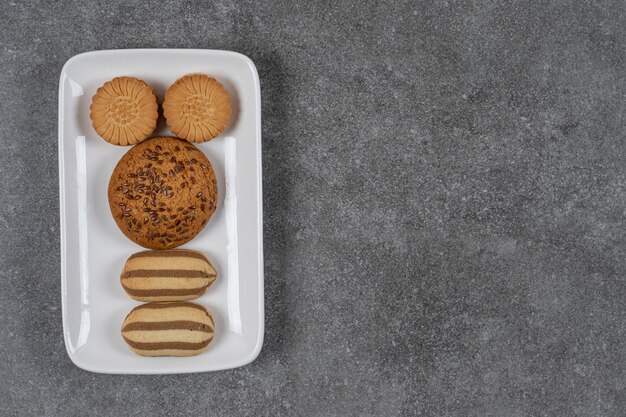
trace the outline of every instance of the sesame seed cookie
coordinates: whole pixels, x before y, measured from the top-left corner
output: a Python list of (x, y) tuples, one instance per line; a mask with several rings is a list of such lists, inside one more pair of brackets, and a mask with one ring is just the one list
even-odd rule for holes
[(151, 249), (172, 249), (193, 239), (206, 225), (216, 208), (218, 197), (217, 183), (214, 171), (210, 162), (200, 150), (188, 142), (173, 137), (155, 137), (142, 142), (130, 149), (119, 161), (113, 172), (109, 183), (108, 194), (109, 205), (114, 219), (122, 232), (131, 240), (144, 247)]

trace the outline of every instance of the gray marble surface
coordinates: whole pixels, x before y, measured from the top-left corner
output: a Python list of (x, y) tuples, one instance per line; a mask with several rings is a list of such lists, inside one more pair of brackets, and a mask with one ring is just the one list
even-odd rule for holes
[[(273, 2), (144, 2), (112, 1), (25, 2), (6, 0), (0, 4), (0, 268), (0, 414), (10, 416), (147, 416), (151, 415), (282, 416), (623, 416), (626, 411), (626, 221), (626, 77), (626, 2), (595, 1)], [(81, 371), (69, 361), (63, 345), (60, 297), (57, 146), (57, 91), (60, 68), (72, 55), (89, 50), (138, 47), (207, 48), (241, 51), (257, 64), (262, 84), (266, 322), (265, 345), (257, 361), (245, 368), (214, 373), (171, 376), (106, 376)]]

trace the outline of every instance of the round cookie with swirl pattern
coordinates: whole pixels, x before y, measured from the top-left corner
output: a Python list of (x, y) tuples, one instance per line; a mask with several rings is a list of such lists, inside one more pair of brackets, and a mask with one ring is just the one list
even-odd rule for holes
[(153, 89), (144, 81), (131, 77), (116, 77), (101, 86), (93, 97), (90, 109), (90, 116), (93, 127), (99, 136), (111, 144), (123, 146), (134, 145), (146, 139), (156, 128), (158, 116), (158, 108), (157, 97)]
[(163, 104), (163, 111), (166, 122), (174, 134), (191, 142), (203, 142), (211, 140), (223, 132), (229, 121), (231, 114), (231, 101), (223, 85), (215, 79), (204, 74), (189, 74), (178, 79), (166, 92)]
[(129, 239), (142, 246), (151, 249), (169, 249), (177, 247), (191, 240), (204, 228), (216, 209), (218, 198), (217, 182), (211, 163), (201, 151), (190, 143), (177, 138), (167, 137), (155, 137), (142, 142), (130, 149), (119, 161), (112, 174), (108, 189), (109, 206), (114, 219), (120, 229)]

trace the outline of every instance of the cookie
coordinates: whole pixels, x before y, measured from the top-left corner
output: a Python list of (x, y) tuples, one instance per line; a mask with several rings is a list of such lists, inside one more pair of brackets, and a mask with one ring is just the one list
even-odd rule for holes
[(198, 304), (186, 302), (158, 302), (144, 304), (133, 309), (126, 317), (121, 328), (122, 337), (130, 348), (136, 353), (143, 356), (192, 356), (198, 354), (207, 348), (214, 336), (214, 323), (211, 315), (206, 308)]
[(117, 77), (101, 86), (93, 97), (90, 109), (90, 116), (93, 127), (99, 136), (111, 144), (123, 146), (136, 144), (146, 139), (156, 128), (158, 116), (158, 107), (156, 94), (146, 82), (132, 77)]
[(121, 283), (124, 289), (131, 298), (140, 301), (171, 301), (190, 300), (202, 296), (216, 279), (217, 273), (206, 257), (200, 252), (188, 250), (163, 250), (161, 251), (145, 251), (134, 254), (127, 260), (121, 274)]
[(147, 140), (133, 147), (120, 159), (111, 176), (108, 189), (109, 206), (114, 219), (120, 229), (129, 239), (142, 246), (151, 249), (172, 249), (193, 239), (206, 225), (216, 208), (218, 197), (216, 177), (210, 162), (202, 152), (191, 144), (178, 138), (164, 137), (155, 137)]
[(174, 134), (191, 142), (204, 142), (212, 139), (219, 135), (227, 126), (231, 113), (231, 101), (222, 84), (216, 80), (204, 74), (190, 74), (178, 79), (166, 92), (163, 104), (163, 109), (166, 122)]

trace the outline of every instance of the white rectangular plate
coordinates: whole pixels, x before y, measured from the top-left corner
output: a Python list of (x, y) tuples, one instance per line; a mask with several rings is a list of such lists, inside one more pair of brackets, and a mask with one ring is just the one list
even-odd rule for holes
[[(62, 299), (64, 337), (68, 355), (77, 366), (93, 372), (127, 374), (154, 374), (200, 372), (232, 368), (248, 364), (258, 356), (263, 342), (264, 324), (263, 278), (260, 84), (255, 66), (249, 58), (234, 52), (211, 50), (140, 49), (87, 52), (71, 58), (61, 70), (59, 94), (59, 161)], [(110, 213), (107, 198), (108, 181), (115, 165), (129, 148), (111, 145), (98, 137), (91, 125), (89, 114), (91, 99), (100, 85), (116, 76), (132, 76), (145, 80), (156, 90), (160, 104), (165, 91), (178, 77), (195, 72), (204, 73), (216, 78), (224, 85), (232, 100), (233, 113), (228, 127), (219, 137), (199, 146), (212, 163), (217, 176), (219, 195), (218, 208), (203, 231), (183, 248), (199, 250), (207, 256), (218, 272), (218, 278), (203, 297), (195, 301), (209, 308), (213, 315), (216, 327), (214, 339), (206, 351), (195, 357), (141, 357), (129, 350), (120, 334), (121, 324), (130, 310), (140, 304), (127, 296), (120, 284), (119, 277), (124, 263), (130, 255), (143, 249), (126, 238), (117, 227)], [(161, 120), (154, 135), (173, 135)]]

